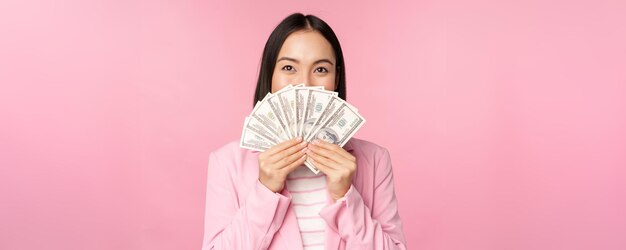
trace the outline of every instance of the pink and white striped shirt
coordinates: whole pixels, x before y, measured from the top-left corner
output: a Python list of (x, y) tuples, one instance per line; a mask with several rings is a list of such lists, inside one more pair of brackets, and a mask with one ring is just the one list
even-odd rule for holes
[(323, 207), (327, 206), (327, 190), (326, 175), (321, 172), (317, 175), (304, 165), (302, 165), (288, 175), (286, 183), (286, 187), (292, 195), (292, 203), (300, 231), (304, 250), (323, 250), (325, 243), (325, 221), (319, 214)]

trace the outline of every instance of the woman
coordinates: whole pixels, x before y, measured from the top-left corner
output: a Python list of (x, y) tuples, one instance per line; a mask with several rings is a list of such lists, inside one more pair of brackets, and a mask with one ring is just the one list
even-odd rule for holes
[[(318, 139), (308, 143), (299, 137), (279, 144), (261, 153), (240, 148), (237, 140), (218, 149), (210, 154), (208, 170), (205, 225), (203, 250), (214, 249), (406, 249), (406, 243), (395, 197), (390, 157), (387, 150), (373, 143), (353, 138), (342, 147)], [(264, 49), (254, 102), (261, 100), (269, 92), (275, 92), (287, 85), (303, 83), (307, 86), (323, 86), (326, 90), (338, 91), (338, 96), (345, 100), (346, 94), (344, 61), (339, 41), (330, 27), (323, 21), (315, 16), (296, 13), (283, 20), (271, 34)], [(303, 163), (307, 158), (322, 172), (317, 175), (313, 174)]]

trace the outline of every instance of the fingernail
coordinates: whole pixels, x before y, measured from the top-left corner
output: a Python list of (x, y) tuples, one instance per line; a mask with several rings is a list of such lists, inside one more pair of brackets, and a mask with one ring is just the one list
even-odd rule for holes
[(297, 137), (296, 140), (297, 142), (298, 140), (298, 142), (302, 140), (302, 138), (301, 137)]

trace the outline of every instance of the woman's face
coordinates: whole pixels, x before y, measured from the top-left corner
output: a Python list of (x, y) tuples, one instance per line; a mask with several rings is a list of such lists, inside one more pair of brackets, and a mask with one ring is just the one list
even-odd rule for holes
[(293, 33), (287, 37), (280, 50), (277, 59), (272, 78), (272, 93), (277, 91), (290, 84), (295, 85), (303, 83), (307, 86), (322, 86), (327, 90), (335, 90), (336, 65), (336, 61), (331, 44), (316, 30), (301, 30)]

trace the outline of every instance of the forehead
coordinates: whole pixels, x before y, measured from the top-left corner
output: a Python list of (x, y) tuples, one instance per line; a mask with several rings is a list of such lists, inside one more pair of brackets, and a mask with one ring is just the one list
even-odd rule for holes
[(304, 62), (307, 61), (314, 61), (320, 59), (328, 59), (334, 62), (335, 60), (333, 49), (331, 45), (318, 30), (300, 30), (289, 35), (281, 47), (278, 57), (279, 58), (284, 56), (293, 58)]

